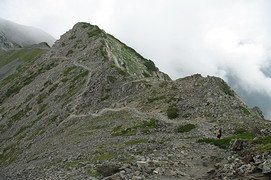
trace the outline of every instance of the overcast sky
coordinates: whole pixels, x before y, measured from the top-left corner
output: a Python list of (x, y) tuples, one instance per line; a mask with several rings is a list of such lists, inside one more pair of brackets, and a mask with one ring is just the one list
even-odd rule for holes
[(271, 120), (271, 19), (271, 0), (265, 0), (75, 0), (0, 0), (0, 17), (22, 24), (38, 27), (51, 34), (56, 38), (70, 29), (76, 22), (83, 21), (95, 24), (135, 49), (145, 57), (153, 60), (160, 69), (168, 74), (174, 79), (196, 73), (218, 76), (229, 82), (234, 89), (241, 95), (250, 106), (258, 105), (263, 109), (267, 118)]

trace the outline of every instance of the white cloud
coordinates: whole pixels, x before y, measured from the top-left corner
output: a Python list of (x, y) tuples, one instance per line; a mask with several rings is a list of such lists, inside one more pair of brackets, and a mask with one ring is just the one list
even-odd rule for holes
[[(249, 94), (254, 93), (259, 93), (267, 97), (265, 101), (271, 100), (271, 72), (267, 73), (271, 68), (271, 23), (270, 19), (271, 11), (271, 1), (267, 0), (158, 0), (78, 0), (45, 0), (41, 1), (33, 0), (2, 0), (0, 3), (0, 16), (22, 24), (36, 26), (50, 33), (56, 37), (64, 33), (74, 25), (77, 21), (86, 21), (99, 26), (134, 48), (139, 51), (142, 55), (153, 60), (161, 70), (167, 73), (174, 79), (195, 73), (200, 73), (204, 75), (216, 75), (230, 81), (232, 86)], [(265, 103), (264, 107), (265, 113), (270, 112), (271, 107), (271, 103)], [(249, 96), (245, 96), (250, 105), (254, 105)], [(261, 72), (264, 68), (265, 72)]]

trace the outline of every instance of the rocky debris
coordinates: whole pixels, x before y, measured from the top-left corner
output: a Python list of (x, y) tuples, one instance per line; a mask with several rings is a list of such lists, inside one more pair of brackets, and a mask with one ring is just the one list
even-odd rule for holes
[[(271, 174), (271, 159), (267, 159), (267, 161), (266, 159), (262, 165), (262, 173), (267, 174)], [(271, 158), (270, 156), (269, 158)]]
[(251, 157), (253, 158), (249, 162), (245, 162), (244, 159), (235, 155), (231, 156), (228, 157), (227, 163), (217, 166), (213, 176), (211, 177), (221, 177), (231, 179), (253, 179), (257, 178), (261, 179), (268, 179), (269, 176), (271, 172), (270, 159), (271, 156), (270, 153), (263, 153)]
[(249, 144), (247, 140), (241, 139), (235, 139), (231, 141), (231, 144), (229, 148), (230, 149), (234, 151), (239, 151), (245, 149), (247, 147), (248, 147)]
[(257, 106), (256, 106), (252, 108), (252, 112), (253, 111), (259, 116), (263, 119), (264, 119), (264, 117), (263, 113), (259, 107)]
[(265, 129), (261, 129), (260, 132), (262, 136), (270, 136), (271, 134), (271, 133), (270, 129), (264, 128)]
[(111, 175), (115, 174), (120, 171), (118, 166), (110, 165), (112, 166), (106, 165), (101, 166), (97, 167), (96, 171), (97, 169), (97, 173), (98, 172), (105, 177), (109, 176), (113, 176)]
[(120, 173), (118, 173), (113, 175), (112, 175), (105, 178), (102, 179), (104, 180), (122, 180), (126, 177)]

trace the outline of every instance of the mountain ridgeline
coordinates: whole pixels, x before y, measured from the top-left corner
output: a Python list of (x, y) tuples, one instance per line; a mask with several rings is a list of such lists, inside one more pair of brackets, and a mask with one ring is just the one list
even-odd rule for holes
[[(0, 178), (5, 179), (155, 179), (202, 179), (227, 177), (231, 178), (244, 179), (263, 177), (267, 178), (270, 172), (266, 169), (270, 149), (270, 122), (265, 120), (259, 108), (249, 109), (238, 96), (222, 79), (215, 77), (203, 77), (198, 74), (172, 81), (169, 76), (159, 70), (152, 61), (144, 58), (134, 50), (98, 27), (85, 23), (77, 23), (50, 47), (43, 43), (26, 48), (19, 48), (0, 51)], [(237, 139), (243, 139), (242, 153), (231, 151), (231, 142)], [(214, 127), (222, 128), (225, 139), (217, 140), (213, 134)], [(242, 159), (248, 155), (260, 161), (257, 165)], [(225, 170), (226, 165), (233, 167)], [(258, 170), (252, 171), (251, 166)]]

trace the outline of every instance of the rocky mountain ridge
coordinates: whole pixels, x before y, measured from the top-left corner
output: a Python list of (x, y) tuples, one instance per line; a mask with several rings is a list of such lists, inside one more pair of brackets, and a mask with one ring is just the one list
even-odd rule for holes
[[(236, 179), (268, 178), (268, 171), (265, 165), (268, 161), (270, 146), (269, 138), (270, 134), (270, 123), (263, 118), (260, 110), (248, 108), (238, 96), (222, 79), (215, 77), (203, 77), (198, 74), (172, 81), (168, 76), (160, 71), (151, 60), (145, 59), (134, 50), (99, 28), (87, 23), (78, 23), (66, 33), (50, 48), (46, 48), (42, 45), (32, 47), (31, 52), (21, 48), (19, 52), (13, 52), (0, 54), (0, 62), (3, 67), (8, 67), (10, 63), (19, 61), (23, 62), (7, 75), (0, 79), (0, 101), (1, 105), (0, 114), (0, 175), (5, 179), (162, 179), (221, 179), (225, 177)], [(245, 139), (243, 145), (236, 149), (245, 150), (240, 153), (229, 147), (230, 141), (238, 138)], [(213, 134), (214, 127), (222, 127), (224, 139), (216, 140)], [(242, 158), (248, 155), (260, 159), (258, 164), (246, 163)], [(233, 167), (228, 171), (222, 168)], [(239, 168), (245, 164), (241, 172)]]

